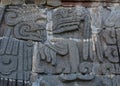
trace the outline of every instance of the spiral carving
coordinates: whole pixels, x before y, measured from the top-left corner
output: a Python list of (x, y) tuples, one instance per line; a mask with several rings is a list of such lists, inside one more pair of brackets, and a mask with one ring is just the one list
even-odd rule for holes
[(115, 70), (114, 69), (114, 65), (109, 63), (104, 63), (104, 65), (103, 63), (101, 67), (102, 69), (102, 74), (112, 74)]
[(9, 11), (11, 12), (7, 12), (5, 16), (5, 20), (6, 24), (11, 25), (15, 25), (20, 22), (20, 20), (19, 15), (20, 17), (19, 13), (18, 13), (14, 11)]
[(115, 46), (109, 46), (106, 50), (105, 55), (110, 62), (114, 63), (118, 63), (119, 61), (119, 55), (118, 57), (117, 47)]
[(89, 62), (84, 62), (80, 64), (79, 67), (79, 71), (83, 74), (88, 74), (92, 72), (92, 64)]
[(3, 73), (1, 74), (6, 75), (11, 74), (11, 72), (17, 69), (17, 58), (13, 56), (9, 56), (5, 55), (7, 56), (2, 56), (0, 59), (0, 73)]
[(16, 38), (26, 40), (40, 41), (42, 42), (43, 41), (43, 37), (44, 39), (46, 34), (43, 34), (45, 30), (43, 26), (41, 24), (39, 27), (39, 25), (32, 23), (22, 22), (18, 24), (14, 27), (14, 34)]

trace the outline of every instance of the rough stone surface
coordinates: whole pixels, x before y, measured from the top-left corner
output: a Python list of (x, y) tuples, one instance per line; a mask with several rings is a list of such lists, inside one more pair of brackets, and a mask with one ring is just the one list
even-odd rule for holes
[(86, 1), (89, 2), (96, 2), (94, 1), (101, 2), (120, 2), (119, 0), (63, 0), (61, 1), (68, 2), (81, 2), (79, 1), (86, 2)]
[[(120, 24), (120, 7), (119, 3), (114, 3), (110, 6), (106, 5), (97, 6), (85, 7), (81, 5), (69, 6), (70, 7), (62, 6), (59, 0), (53, 1), (55, 0), (28, 0), (19, 2), (19, 0), (15, 0), (15, 3), (7, 3), (11, 5), (0, 5), (0, 86), (119, 86), (120, 84)], [(73, 0), (65, 0), (68, 2), (75, 1)], [(74, 0), (79, 2), (83, 0), (81, 0)], [(21, 4), (25, 2), (29, 4)], [(36, 3), (40, 3), (39, 5)]]

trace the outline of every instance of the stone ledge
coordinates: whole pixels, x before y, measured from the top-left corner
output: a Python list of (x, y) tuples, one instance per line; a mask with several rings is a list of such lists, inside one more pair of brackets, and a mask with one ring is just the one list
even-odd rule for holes
[(61, 0), (64, 2), (120, 2), (119, 0)]

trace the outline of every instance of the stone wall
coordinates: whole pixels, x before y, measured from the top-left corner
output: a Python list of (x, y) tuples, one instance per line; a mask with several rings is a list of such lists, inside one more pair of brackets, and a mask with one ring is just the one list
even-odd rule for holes
[(88, 1), (86, 0), (63, 0), (62, 2), (53, 0), (34, 0), (36, 1), (30, 0), (11, 0), (9, 1), (1, 0), (0, 11), (0, 86), (119, 86), (120, 82), (120, 22), (120, 9), (119, 0), (114, 0), (114, 2), (109, 0), (101, 2), (98, 0), (92, 0)]

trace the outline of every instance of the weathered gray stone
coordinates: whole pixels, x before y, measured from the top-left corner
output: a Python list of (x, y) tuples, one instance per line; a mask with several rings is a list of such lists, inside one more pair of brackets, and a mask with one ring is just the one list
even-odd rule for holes
[[(38, 72), (42, 73), (41, 72), (47, 73), (51, 73), (50, 72), (49, 68), (55, 72), (52, 73), (70, 73), (70, 70), (72, 74), (73, 73), (78, 72), (79, 60), (79, 54), (77, 48), (76, 42), (72, 41), (64, 40), (60, 40), (53, 45), (50, 44), (45, 46), (46, 45), (39, 44), (41, 45), (39, 49), (38, 47), (39, 55), (36, 55), (40, 57), (37, 57), (41, 59), (38, 61), (37, 59), (36, 63), (38, 64), (38, 63), (44, 67), (41, 67), (37, 67), (40, 68), (45, 68), (43, 72), (43, 70)], [(50, 62), (52, 67), (51, 69), (50, 64)], [(75, 61), (77, 63), (74, 63), (74, 59)], [(45, 63), (46, 61), (46, 64), (43, 64), (43, 62)], [(47, 66), (48, 64), (48, 68)], [(74, 56), (75, 55), (77, 56)]]
[(0, 26), (3, 18), (3, 17), (5, 9), (5, 6), (0, 6)]
[(51, 6), (60, 6), (62, 4), (61, 1), (62, 0), (47, 0), (47, 4)]
[[(120, 1), (118, 0), (113, 0), (115, 1), (111, 0), (89, 0), (88, 2), (118, 2), (119, 4)], [(83, 2), (87, 2), (88, 1), (86, 0), (63, 0), (61, 1), (70, 2), (81, 2), (79, 1)]]
[[(39, 9), (36, 5), (31, 5), (25, 6), (27, 5), (23, 6), (25, 5), (21, 6), (9, 6), (8, 10), (7, 8), (8, 12), (7, 10), (5, 17), (5, 22), (9, 27), (13, 26), (14, 30), (13, 29), (14, 34), (13, 32), (15, 38), (24, 40), (28, 40), (39, 41), (44, 42), (46, 39), (46, 33), (45, 29), (46, 25), (45, 27), (46, 22), (45, 18), (44, 11), (41, 10), (43, 9)], [(34, 15), (33, 13), (34, 11)]]
[[(29, 80), (29, 76), (30, 78), (29, 74), (31, 70), (32, 64), (32, 48), (33, 50), (32, 45), (33, 47), (32, 43), (28, 43), (24, 41), (25, 42), (21, 41), (11, 38), (4, 38), (0, 40), (3, 42), (0, 46), (1, 46), (0, 59), (1, 59), (0, 62), (1, 66), (0, 64), (0, 72), (1, 77), (6, 78), (18, 79)], [(29, 63), (29, 67), (28, 65)], [(8, 44), (5, 44), (6, 43)]]
[[(34, 86), (119, 86), (120, 64), (119, 66), (120, 60), (120, 43), (119, 28), (120, 24), (119, 20), (120, 12), (119, 6), (108, 7), (104, 7), (100, 6), (101, 7), (86, 8), (78, 6), (74, 7), (65, 7), (53, 8), (45, 7), (44, 5), (57, 6), (61, 6), (59, 1), (53, 2), (53, 0), (44, 0), (43, 2), (38, 0), (39, 4), (43, 4), (43, 6), (32, 5), (29, 3), (33, 3), (37, 2), (33, 0), (29, 0), (28, 5), (9, 5), (0, 7), (1, 12), (0, 13), (0, 86), (31, 86), (32, 81)], [(14, 3), (19, 3), (15, 1)]]
[(105, 57), (107, 57), (107, 59), (111, 62), (115, 63), (119, 63), (119, 59), (117, 47), (115, 46), (111, 46), (107, 47), (107, 48), (105, 52)]
[(24, 4), (24, 0), (1, 0), (0, 2), (3, 4), (8, 4), (6, 5), (11, 4)]
[[(78, 77), (78, 75), (77, 74), (73, 74), (69, 75), (59, 75), (61, 76), (56, 75), (40, 76), (42, 77), (37, 80), (36, 79), (36, 83), (40, 83), (35, 85), (34, 83), (32, 86), (45, 86), (43, 85), (48, 86), (74, 86), (79, 85), (77, 86), (81, 85), (86, 86), (92, 85), (90, 86), (113, 86), (112, 83), (112, 79), (110, 77), (104, 76), (97, 76), (87, 75), (89, 76), (83, 75), (79, 75), (79, 76), (86, 77), (88, 78), (84, 79), (77, 79), (74, 77)], [(92, 79), (89, 79), (90, 78)], [(89, 80), (86, 80), (87, 79)]]

